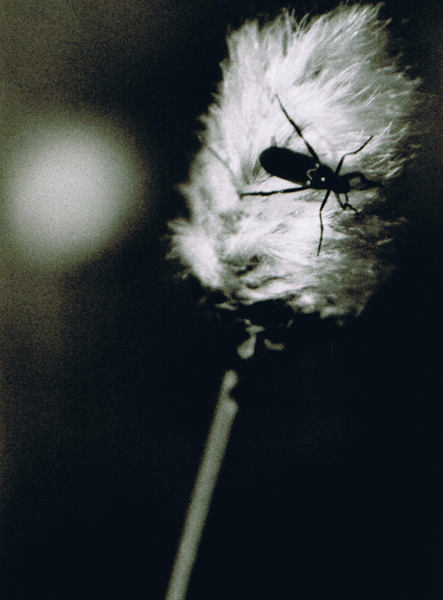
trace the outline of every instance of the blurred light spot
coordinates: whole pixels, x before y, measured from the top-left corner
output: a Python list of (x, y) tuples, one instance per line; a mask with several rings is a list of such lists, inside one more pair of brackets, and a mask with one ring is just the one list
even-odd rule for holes
[(6, 222), (9, 233), (17, 249), (39, 262), (56, 264), (81, 261), (102, 248), (127, 230), (140, 212), (144, 189), (144, 171), (143, 164), (130, 138), (109, 122), (97, 117), (64, 116), (53, 119), (40, 119), (39, 124), (29, 124), (17, 140), (7, 165), (5, 186)]

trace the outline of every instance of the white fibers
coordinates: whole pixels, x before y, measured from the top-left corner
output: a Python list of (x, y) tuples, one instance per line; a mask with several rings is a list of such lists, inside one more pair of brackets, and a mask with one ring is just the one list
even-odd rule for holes
[[(192, 165), (189, 181), (181, 189), (188, 202), (190, 217), (172, 222), (172, 255), (209, 290), (220, 291), (226, 298), (224, 306), (233, 308), (265, 300), (285, 299), (295, 311), (318, 312), (323, 316), (343, 317), (360, 313), (369, 297), (390, 271), (389, 246), (401, 219), (386, 219), (382, 216), (385, 190), (389, 181), (400, 173), (406, 160), (413, 153), (418, 81), (410, 78), (387, 53), (387, 24), (378, 19), (379, 7), (371, 5), (344, 5), (321, 17), (297, 23), (290, 12), (284, 11), (277, 19), (262, 26), (256, 21), (247, 22), (228, 38), (229, 56), (222, 64), (223, 77), (212, 105), (203, 119), (202, 147)], [(357, 211), (341, 209), (335, 194), (331, 193), (322, 213), (324, 228), (321, 250), (319, 254), (320, 226), (319, 210), (326, 191), (312, 188), (297, 192), (264, 196), (241, 194), (298, 187), (305, 182), (295, 179), (291, 182), (270, 174), (260, 164), (260, 153), (272, 146), (284, 147), (312, 158), (307, 146), (290, 121), (284, 109), (323, 163), (334, 171), (344, 154), (356, 152), (345, 157), (340, 175), (358, 172), (371, 184), (349, 191), (349, 201)]]

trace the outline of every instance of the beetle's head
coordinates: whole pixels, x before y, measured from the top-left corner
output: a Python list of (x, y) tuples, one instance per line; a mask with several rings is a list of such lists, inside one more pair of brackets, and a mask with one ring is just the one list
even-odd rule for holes
[(331, 176), (332, 172), (330, 168), (325, 165), (316, 164), (315, 168), (307, 170), (307, 178), (308, 176), (307, 184), (311, 187), (315, 189), (329, 189), (331, 181)]

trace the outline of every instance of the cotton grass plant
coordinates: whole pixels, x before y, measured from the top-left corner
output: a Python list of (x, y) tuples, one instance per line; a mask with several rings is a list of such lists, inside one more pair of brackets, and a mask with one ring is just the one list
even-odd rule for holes
[[(247, 312), (259, 303), (282, 302), (292, 313), (315, 313), (342, 322), (359, 315), (374, 292), (393, 270), (393, 242), (404, 221), (401, 214), (392, 215), (386, 200), (390, 182), (399, 175), (416, 150), (418, 129), (415, 120), (419, 103), (419, 80), (412, 79), (389, 52), (388, 22), (379, 20), (379, 5), (342, 5), (321, 17), (299, 21), (286, 9), (275, 20), (262, 24), (257, 20), (249, 21), (228, 37), (228, 56), (222, 63), (222, 79), (207, 114), (200, 118), (205, 127), (201, 137), (202, 146), (191, 167), (189, 181), (180, 187), (189, 207), (189, 218), (172, 221), (172, 257), (178, 259), (185, 275), (192, 274), (207, 292), (217, 292), (219, 310), (232, 311), (233, 316), (241, 313), (247, 341), (238, 348), (240, 358), (252, 358), (258, 332), (266, 337), (266, 329)], [(216, 479), (237, 408), (230, 395), (238, 376), (229, 370), (223, 380), (219, 401), (185, 525), (166, 600), (184, 599)], [(274, 146), (312, 157), (311, 147), (322, 164), (335, 171), (343, 157), (340, 176), (349, 176), (351, 187), (348, 196), (350, 206), (331, 192), (319, 217), (326, 190), (313, 187), (287, 193), (298, 185), (274, 175), (261, 166), (261, 152)], [(361, 185), (362, 179), (372, 185)]]

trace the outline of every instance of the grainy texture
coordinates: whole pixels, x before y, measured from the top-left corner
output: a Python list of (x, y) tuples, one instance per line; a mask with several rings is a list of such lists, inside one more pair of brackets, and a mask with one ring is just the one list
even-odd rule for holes
[[(227, 300), (221, 305), (229, 308), (266, 300), (285, 299), (295, 312), (319, 312), (322, 317), (331, 315), (338, 318), (359, 314), (378, 285), (391, 271), (391, 242), (402, 221), (401, 215), (387, 217), (384, 195), (388, 181), (400, 174), (405, 161), (414, 153), (417, 132), (413, 117), (417, 110), (419, 82), (409, 77), (388, 53), (387, 23), (378, 20), (378, 6), (342, 6), (321, 17), (297, 23), (290, 12), (284, 11), (277, 19), (262, 26), (256, 21), (248, 22), (228, 37), (229, 56), (222, 64), (223, 78), (207, 115), (203, 116), (202, 147), (192, 165), (189, 181), (181, 189), (188, 202), (190, 217), (172, 222), (172, 256), (179, 259), (187, 272), (195, 275), (205, 288), (222, 292)], [(358, 172), (381, 186), (351, 191), (348, 198), (358, 212), (342, 209), (332, 192), (323, 211), (324, 235), (322, 251), (318, 254), (320, 230), (319, 209), (326, 190), (311, 189), (287, 194), (241, 196), (247, 192), (278, 190), (293, 187), (293, 183), (269, 174), (261, 167), (259, 158), (262, 151), (271, 146), (281, 146), (309, 156), (307, 146), (285, 115), (278, 99), (323, 163), (334, 171), (344, 154), (354, 152), (371, 138), (361, 151), (345, 158), (340, 174)]]

